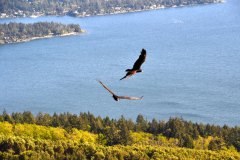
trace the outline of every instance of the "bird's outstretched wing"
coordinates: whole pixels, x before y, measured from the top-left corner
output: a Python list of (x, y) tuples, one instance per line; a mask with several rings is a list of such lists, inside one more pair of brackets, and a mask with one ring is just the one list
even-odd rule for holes
[(104, 85), (101, 81), (97, 80), (102, 86), (114, 96), (118, 99), (122, 99), (135, 100), (140, 100), (144, 97), (143, 96), (141, 97), (137, 97), (123, 96), (118, 96), (112, 92), (109, 88), (106, 88), (108, 87)]
[(132, 69), (135, 70), (139, 70), (140, 69), (142, 64), (145, 62), (146, 56), (146, 50), (144, 49), (143, 48), (139, 57), (134, 64)]
[(123, 96), (118, 96), (119, 99), (123, 99), (134, 100), (140, 100), (144, 97), (143, 96), (141, 97), (137, 97)]
[(113, 95), (115, 95), (108, 87), (107, 89), (107, 85), (106, 87), (102, 82), (98, 80), (99, 83), (109, 92)]

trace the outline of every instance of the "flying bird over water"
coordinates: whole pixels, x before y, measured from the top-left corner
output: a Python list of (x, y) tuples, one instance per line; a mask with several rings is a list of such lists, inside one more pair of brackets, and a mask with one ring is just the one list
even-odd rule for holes
[(132, 69), (128, 69), (126, 70), (127, 74), (122, 78), (120, 80), (127, 78), (139, 72), (142, 72), (141, 65), (145, 62), (146, 56), (146, 50), (144, 49), (143, 48), (139, 57), (135, 63), (134, 64)]
[(98, 80), (98, 81), (107, 91), (111, 93), (113, 98), (115, 101), (119, 101), (120, 99), (135, 100), (141, 100), (143, 97), (144, 96), (140, 97), (136, 97), (122, 96), (118, 96), (112, 92), (108, 87), (107, 89), (107, 85), (106, 87), (102, 82)]

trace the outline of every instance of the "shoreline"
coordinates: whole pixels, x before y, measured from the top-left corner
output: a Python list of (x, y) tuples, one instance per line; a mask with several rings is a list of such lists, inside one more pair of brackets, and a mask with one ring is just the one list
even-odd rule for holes
[[(139, 10), (138, 10), (122, 11), (109, 13), (103, 14), (90, 15), (84, 16), (69, 16), (71, 17), (79, 17), (83, 18), (87, 17), (102, 16), (115, 15), (122, 14), (135, 13), (140, 12), (151, 11), (165, 9), (180, 8), (186, 7), (190, 7), (204, 5), (208, 5), (221, 3), (225, 3), (227, 1), (223, 0), (221, 0), (218, 2), (209, 3), (197, 4), (184, 5), (180, 5), (178, 6), (174, 5), (170, 7), (163, 6), (154, 8), (150, 9), (152, 8), (150, 8)], [(55, 15), (58, 16), (67, 16), (69, 15)], [(41, 17), (40, 15), (39, 17)]]
[(32, 41), (35, 40), (44, 39), (58, 37), (72, 36), (79, 35), (83, 33), (87, 33), (86, 32), (85, 30), (81, 30), (81, 32), (75, 32), (67, 33), (59, 35), (48, 35), (40, 37), (33, 37), (25, 39), (19, 39), (15, 41), (9, 42), (0, 43), (0, 45), (11, 44), (26, 42)]
[(158, 6), (154, 5), (152, 6), (148, 6), (148, 8), (137, 10), (132, 9), (128, 10), (125, 9), (111, 12), (112, 13), (107, 13), (89, 14), (83, 14), (83, 13), (73, 16), (65, 14), (57, 14), (47, 15), (43, 13), (39, 13), (39, 15), (34, 14), (26, 16), (18, 16), (6, 15), (5, 17), (0, 15), (0, 20), (6, 18), (4, 19), (13, 18), (36, 18), (46, 16), (61, 16), (78, 17), (84, 18), (86, 17), (103, 16), (110, 15), (125, 14), (130, 13), (141, 12), (155, 10), (165, 9), (176, 8), (189, 7), (201, 5), (207, 5), (220, 3), (224, 3), (227, 1), (223, 0), (218, 0), (218, 1), (210, 3), (196, 4), (183, 5), (175, 6), (177, 5), (169, 6), (162, 6), (164, 5)]
[[(61, 16), (78, 17), (83, 18), (88, 17), (101, 16), (105, 16), (122, 14), (142, 12), (155, 10), (166, 9), (176, 8), (189, 7), (201, 5), (207, 5), (220, 3), (224, 3), (227, 1), (223, 0), (218, 0), (218, 1), (211, 3), (196, 4), (182, 5), (177, 6), (175, 5), (171, 6), (167, 6), (167, 7), (162, 5), (158, 6), (150, 6), (150, 7), (139, 10), (124, 10), (126, 9), (110, 12), (112, 13), (105, 13), (101, 14), (101, 13), (89, 15), (84, 15), (78, 14), (80, 15), (71, 16), (66, 14), (60, 15), (46, 15), (42, 13), (38, 15), (33, 15), (21, 17), (21, 16), (5, 17), (6, 19), (9, 18), (25, 18), (23, 17), (32, 18), (36, 18), (46, 16)], [(66, 36), (76, 35), (81, 34), (86, 32), (86, 31), (82, 29), (81, 32), (73, 32), (60, 35), (48, 35), (40, 37), (34, 37), (23, 39), (18, 39), (11, 41), (7, 42), (9, 41), (0, 40), (0, 45), (9, 44), (19, 43), (24, 42), (28, 42), (34, 40), (42, 39), (47, 38), (61, 37)], [(0, 20), (3, 19), (0, 15)]]

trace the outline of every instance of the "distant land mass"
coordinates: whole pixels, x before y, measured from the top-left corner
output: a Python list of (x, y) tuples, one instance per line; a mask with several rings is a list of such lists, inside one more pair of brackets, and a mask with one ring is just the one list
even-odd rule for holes
[(225, 0), (146, 0), (136, 0), (138, 1), (130, 0), (71, 0), (10, 0), (12, 1), (6, 0), (0, 0), (0, 18), (26, 17), (35, 17), (49, 15), (62, 15), (77, 16), (81, 17), (97, 15), (114, 14), (131, 12), (147, 10), (164, 8), (185, 6), (201, 4), (220, 3)]
[(78, 34), (83, 32), (83, 31), (78, 24), (69, 24), (67, 25), (59, 23), (51, 22), (39, 22), (31, 24), (29, 24), (10, 22), (12, 23), (6, 24), (0, 24), (0, 44), (12, 43), (29, 41), (31, 40), (43, 38), (47, 38), (57, 36), (62, 36), (73, 35)]

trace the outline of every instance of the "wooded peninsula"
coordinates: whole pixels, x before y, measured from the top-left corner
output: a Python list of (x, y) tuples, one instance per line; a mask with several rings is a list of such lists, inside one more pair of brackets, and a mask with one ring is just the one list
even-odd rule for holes
[(12, 23), (4, 24), (0, 24), (0, 44), (12, 43), (28, 41), (36, 39), (52, 37), (57, 36), (62, 36), (73, 35), (78, 34), (83, 32), (79, 24), (69, 24), (67, 25), (59, 23), (51, 22), (39, 22), (31, 24), (29, 24), (10, 22)]
[(215, 3), (220, 3), (225, 0), (146, 0), (102, 0), (0, 0), (0, 18), (27, 17), (35, 17), (47, 15), (61, 15), (78, 16), (82, 17), (96, 15), (114, 14), (131, 12), (147, 10), (175, 7), (189, 6), (193, 5)]
[(17, 113), (8, 114), (5, 110), (0, 116), (0, 159), (43, 159), (47, 160), (54, 159), (79, 159), (86, 160), (90, 159), (103, 160), (123, 160), (142, 159), (146, 160), (151, 159), (194, 159), (203, 160), (210, 159), (221, 160), (223, 159), (240, 160), (240, 126), (231, 127), (226, 125), (222, 126), (198, 123), (194, 123), (190, 121), (186, 121), (181, 118), (171, 118), (167, 121), (155, 120), (147, 121), (142, 115), (138, 115), (135, 122), (130, 119), (126, 119), (122, 116), (118, 119), (111, 119), (108, 117), (102, 118), (98, 115), (97, 117), (90, 113), (80, 113), (79, 115), (68, 113), (53, 114), (41, 113), (34, 115), (30, 112), (26, 111), (22, 113)]

